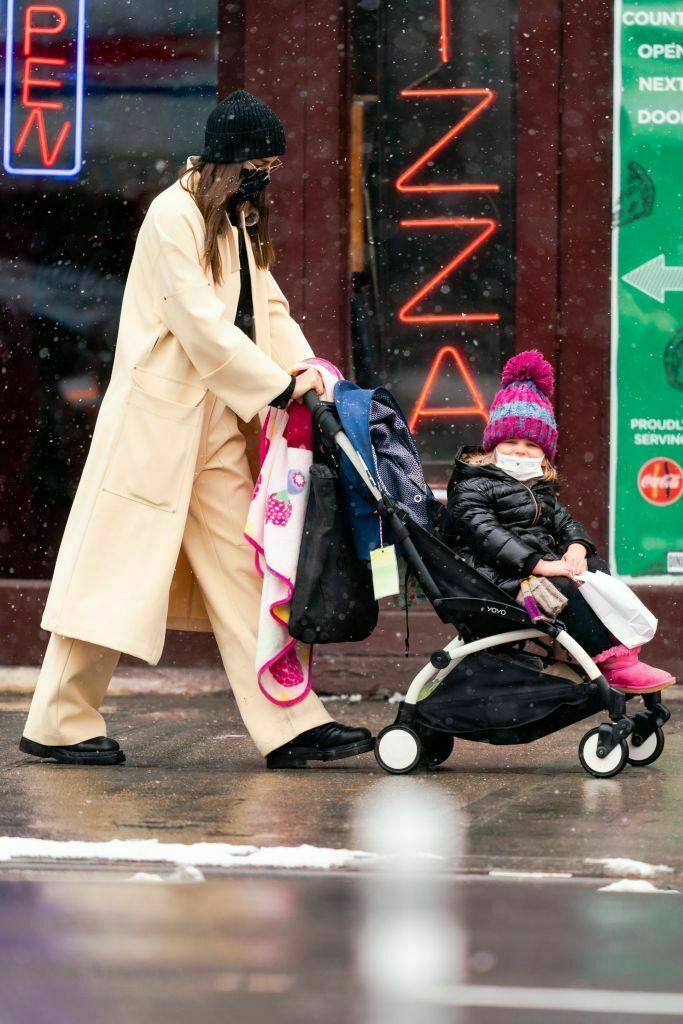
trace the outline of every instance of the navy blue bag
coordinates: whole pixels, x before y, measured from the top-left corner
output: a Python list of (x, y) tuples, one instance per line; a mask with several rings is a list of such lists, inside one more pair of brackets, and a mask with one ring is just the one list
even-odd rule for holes
[[(392, 394), (384, 388), (362, 389), (347, 380), (335, 384), (334, 395), (335, 409), (341, 425), (381, 491), (391, 496), (394, 503), (404, 510), (413, 521), (428, 529), (432, 526), (435, 512), (440, 507), (426, 483), (415, 444), (402, 411)], [(381, 546), (379, 516), (372, 503), (373, 499), (364, 483), (346, 456), (341, 452), (340, 469), (344, 503), (353, 534), (358, 558), (370, 559), (370, 551)], [(395, 543), (385, 526), (381, 540), (384, 546)]]

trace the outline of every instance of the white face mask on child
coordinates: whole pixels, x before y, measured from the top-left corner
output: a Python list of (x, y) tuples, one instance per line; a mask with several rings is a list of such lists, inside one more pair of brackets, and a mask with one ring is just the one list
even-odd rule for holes
[(500, 469), (520, 482), (524, 482), (542, 477), (543, 473), (542, 463), (544, 457), (526, 457), (520, 458), (500, 452), (496, 449), (496, 464)]

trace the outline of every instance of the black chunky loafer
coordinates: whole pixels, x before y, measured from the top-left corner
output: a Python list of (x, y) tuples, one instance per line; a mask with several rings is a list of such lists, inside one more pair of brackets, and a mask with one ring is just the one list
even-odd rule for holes
[(330, 722), (304, 732), (289, 742), (269, 753), (266, 757), (267, 769), (304, 768), (308, 760), (328, 761), (346, 758), (374, 750), (375, 741), (368, 729), (349, 727), (336, 722)]
[(36, 757), (55, 760), (60, 763), (71, 764), (98, 765), (112, 765), (124, 763), (126, 758), (117, 741), (109, 738), (100, 736), (73, 745), (55, 746), (44, 745), (24, 737), (20, 740), (19, 748), (22, 752)]

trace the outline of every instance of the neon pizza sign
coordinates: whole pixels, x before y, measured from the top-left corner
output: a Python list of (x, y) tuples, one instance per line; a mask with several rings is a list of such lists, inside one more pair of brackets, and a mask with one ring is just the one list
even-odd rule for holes
[(84, 65), (85, 0), (62, 0), (58, 3), (36, 3), (25, 0), (7, 0), (7, 15), (3, 165), (7, 174), (32, 176), (41, 175), (69, 177), (78, 173), (82, 163), (82, 140)]
[[(510, 325), (514, 308), (514, 203), (513, 80), (507, 18), (483, 30), (478, 20), (476, 4), (459, 5), (456, 18), (449, 0), (432, 0), (432, 13), (416, 15), (412, 0), (397, 0), (386, 7), (381, 90), (380, 235), (382, 243), (381, 286), (387, 344), (383, 371), (386, 380), (405, 409), (411, 427), (428, 460), (448, 462), (453, 450), (453, 437), (464, 443), (477, 443), (488, 414), (483, 391), (489, 390), (511, 345)], [(410, 47), (404, 40), (410, 31)]]

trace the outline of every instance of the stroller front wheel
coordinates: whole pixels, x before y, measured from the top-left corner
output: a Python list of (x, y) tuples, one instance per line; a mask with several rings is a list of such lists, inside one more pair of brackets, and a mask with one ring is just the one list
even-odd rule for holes
[(664, 733), (660, 728), (656, 728), (638, 747), (633, 743), (633, 735), (628, 738), (629, 751), (628, 762), (632, 766), (644, 767), (650, 765), (660, 757), (664, 749), (665, 741)]
[(412, 729), (402, 725), (391, 725), (382, 730), (377, 737), (374, 751), (376, 759), (381, 768), (392, 774), (406, 774), (412, 771), (419, 763), (422, 750), (420, 738)]
[(590, 774), (596, 777), (603, 778), (613, 777), (622, 771), (628, 761), (629, 753), (629, 747), (626, 740), (622, 740), (604, 757), (598, 757), (599, 728), (595, 728), (584, 735), (579, 745), (579, 760), (584, 769)]

